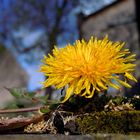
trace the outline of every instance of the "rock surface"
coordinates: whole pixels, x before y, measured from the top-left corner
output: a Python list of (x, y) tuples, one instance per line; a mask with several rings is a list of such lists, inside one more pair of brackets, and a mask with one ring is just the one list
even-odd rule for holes
[(33, 135), (34, 134), (28, 135), (24, 135), (21, 134), (17, 135), (2, 135), (1, 134), (0, 139), (5, 140), (31, 140), (31, 139), (36, 140), (139, 140), (140, 138), (140, 136), (126, 135), (122, 135), (116, 134), (118, 135), (102, 134), (93, 134), (92, 136), (90, 135), (87, 136), (83, 135), (78, 135), (74, 136), (74, 135), (69, 136), (61, 135), (48, 135), (44, 134), (36, 135), (37, 134)]

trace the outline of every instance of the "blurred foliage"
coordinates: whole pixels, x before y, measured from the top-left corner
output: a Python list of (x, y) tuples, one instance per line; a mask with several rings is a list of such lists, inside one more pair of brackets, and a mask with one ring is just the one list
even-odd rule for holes
[(6, 108), (8, 109), (11, 108), (20, 108), (31, 107), (39, 105), (45, 106), (46, 105), (50, 105), (55, 103), (55, 105), (57, 101), (52, 101), (48, 100), (48, 96), (46, 95), (40, 95), (40, 93), (34, 92), (28, 92), (24, 89), (20, 88), (9, 88), (5, 87), (5, 90), (6, 88), (9, 92), (15, 99), (13, 102), (10, 102), (8, 103)]
[[(20, 55), (21, 53), (28, 54), (33, 54), (28, 56), (27, 58), (32, 56), (35, 60), (38, 57), (34, 57), (33, 52), (32, 50), (37, 51), (42, 51), (46, 53), (50, 53), (53, 47), (58, 44), (58, 38), (63, 35), (63, 41), (66, 40), (69, 42), (72, 40), (75, 40), (75, 28), (73, 31), (73, 27), (68, 25), (72, 23), (69, 20), (69, 15), (72, 10), (78, 3), (78, 1), (72, 0), (71, 1), (65, 0), (55, 0), (51, 1), (47, 0), (27, 0), (29, 1), (22, 0), (18, 1), (12, 0), (10, 0), (5, 11), (2, 11), (3, 14), (1, 19), (0, 20), (1, 25), (0, 34), (0, 40), (5, 43), (5, 41), (8, 41), (11, 45), (12, 49), (17, 51)], [(39, 31), (40, 33), (41, 31), (41, 36), (37, 38), (35, 38), (33, 43), (28, 42), (28, 45), (25, 45), (24, 40), (29, 34), (29, 38), (30, 38), (30, 34), (34, 34)]]

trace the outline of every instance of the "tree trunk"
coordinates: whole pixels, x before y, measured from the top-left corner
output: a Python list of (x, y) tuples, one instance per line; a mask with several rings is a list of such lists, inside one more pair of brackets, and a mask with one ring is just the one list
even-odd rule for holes
[[(55, 34), (58, 33), (54, 31), (55, 29), (50, 33), (48, 40), (48, 44), (49, 44), (48, 48), (49, 48), (47, 53), (46, 51), (46, 55), (48, 55), (49, 52), (51, 54), (53, 49), (56, 44), (57, 40), (56, 42), (57, 38), (56, 40), (57, 35)], [(45, 94), (49, 96), (48, 97), (49, 101), (52, 97), (53, 89), (51, 86), (47, 88), (46, 87)], [(47, 79), (47, 77), (44, 78)]]

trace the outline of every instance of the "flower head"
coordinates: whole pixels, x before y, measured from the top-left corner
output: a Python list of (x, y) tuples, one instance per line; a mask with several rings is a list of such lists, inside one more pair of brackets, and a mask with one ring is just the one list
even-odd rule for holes
[[(119, 90), (121, 85), (129, 88), (132, 86), (128, 82), (128, 80), (132, 80), (136, 82), (137, 81), (131, 73), (134, 70), (135, 64), (131, 63), (135, 60), (135, 54), (130, 54), (129, 49), (123, 49), (124, 43), (116, 42), (109, 41), (107, 35), (103, 40), (99, 40), (93, 37), (87, 42), (83, 40), (81, 41), (77, 40), (75, 44), (73, 45), (68, 44), (66, 47), (59, 49), (55, 47), (53, 50), (52, 55), (50, 53), (48, 57), (45, 56), (43, 60), (43, 64), (40, 69), (41, 73), (42, 72), (48, 77), (46, 81), (43, 82), (44, 87), (47, 87), (53, 85), (58, 89), (62, 88), (66, 86), (67, 87), (64, 102), (70, 98), (74, 94), (82, 96), (89, 98), (93, 97), (95, 90), (99, 92), (105, 90), (107, 90), (109, 86)], [(116, 81), (115, 83), (112, 81)]]

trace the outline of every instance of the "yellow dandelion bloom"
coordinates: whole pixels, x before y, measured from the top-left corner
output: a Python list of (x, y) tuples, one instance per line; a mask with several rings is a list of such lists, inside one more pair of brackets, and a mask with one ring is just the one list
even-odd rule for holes
[(107, 35), (103, 40), (99, 40), (93, 37), (87, 42), (85, 40), (79, 41), (78, 39), (74, 45), (69, 44), (65, 47), (60, 49), (55, 47), (53, 50), (52, 55), (50, 53), (48, 57), (45, 56), (43, 60), (43, 64), (40, 69), (41, 73), (42, 72), (48, 77), (46, 81), (43, 82), (44, 87), (48, 87), (54, 84), (57, 89), (60, 89), (66, 86), (66, 92), (65, 99), (62, 101), (64, 102), (70, 98), (74, 94), (82, 96), (89, 98), (93, 97), (95, 90), (99, 92), (105, 90), (107, 90), (109, 86), (119, 90), (121, 85), (129, 88), (132, 86), (128, 83), (128, 79), (137, 82), (137, 81), (131, 73), (135, 69), (135, 64), (131, 63), (135, 60), (135, 54), (130, 54), (129, 49), (123, 49), (124, 43), (116, 42), (109, 41)]

